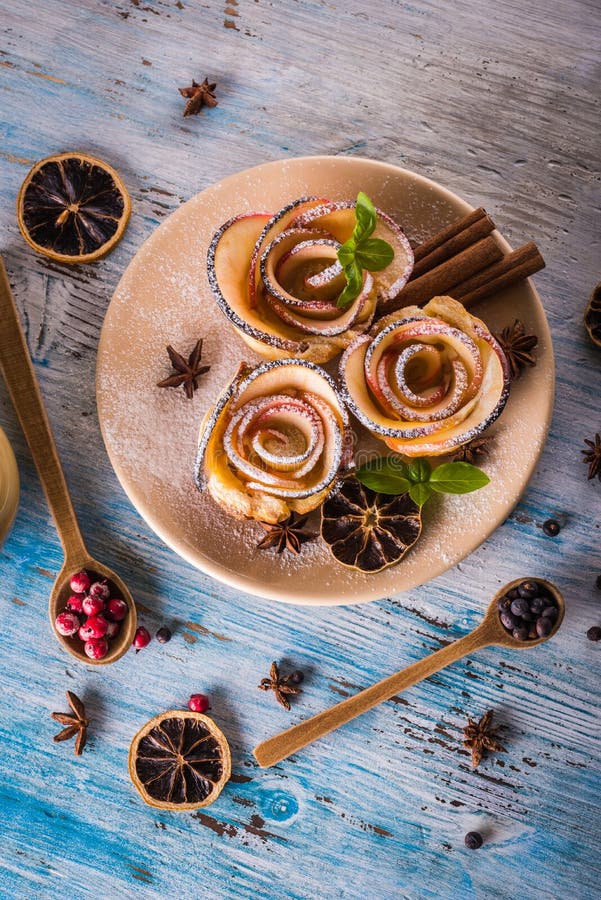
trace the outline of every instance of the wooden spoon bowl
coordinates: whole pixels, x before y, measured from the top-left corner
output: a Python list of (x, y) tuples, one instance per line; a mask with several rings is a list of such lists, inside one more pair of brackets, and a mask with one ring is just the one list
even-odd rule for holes
[[(505, 585), (494, 597), (487, 609), (482, 623), (472, 634), (484, 632), (489, 639), (487, 644), (505, 646), (513, 649), (528, 650), (543, 643), (555, 635), (563, 620), (565, 612), (565, 602), (561, 593), (555, 585), (544, 579), (536, 577), (522, 578), (515, 579)], [(534, 639), (518, 640), (502, 626), (497, 606), (497, 602), (511, 590), (516, 588), (526, 580), (531, 581), (543, 586), (553, 599), (558, 610), (558, 614), (551, 631), (547, 636)]]
[[(86, 556), (73, 562), (71, 558), (67, 558), (59, 572), (51, 590), (48, 607), (49, 616), (52, 628), (57, 639), (68, 652), (83, 662), (94, 665), (104, 665), (114, 662), (123, 656), (132, 645), (137, 625), (137, 614), (134, 600), (128, 588), (119, 576), (106, 566), (87, 554)], [(128, 607), (128, 612), (121, 624), (121, 628), (115, 637), (109, 640), (109, 648), (107, 653), (102, 659), (91, 659), (84, 653), (84, 645), (77, 635), (70, 637), (62, 636), (55, 627), (56, 616), (65, 609), (68, 598), (73, 592), (70, 586), (70, 579), (73, 574), (85, 570), (92, 576), (92, 580), (106, 579), (111, 589), (111, 597), (119, 597), (125, 601)]]

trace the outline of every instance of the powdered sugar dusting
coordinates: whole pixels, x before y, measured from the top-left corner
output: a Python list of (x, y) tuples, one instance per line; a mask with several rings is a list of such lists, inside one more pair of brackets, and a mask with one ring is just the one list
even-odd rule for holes
[[(553, 391), (553, 358), (545, 316), (533, 292), (525, 285), (504, 293), (502, 305), (491, 299), (478, 307), (477, 313), (495, 332), (518, 316), (539, 336), (538, 368), (527, 371), (513, 387), (506, 410), (490, 431), (496, 435), (489, 457), (482, 463), (492, 482), (474, 495), (436, 498), (425, 507), (423, 536), (399, 566), (368, 576), (337, 564), (321, 541), (305, 544), (299, 557), (255, 549), (263, 531), (259, 524), (231, 519), (206, 493), (200, 494), (194, 485), (194, 464), (201, 420), (236, 373), (242, 360), (254, 365), (261, 361), (234, 331), (216, 305), (207, 280), (206, 255), (211, 236), (223, 221), (240, 212), (277, 208), (303, 194), (345, 199), (364, 189), (379, 207), (391, 214), (411, 236), (425, 237), (467, 209), (433, 184), (381, 164), (354, 158), (320, 158), (272, 163), (229, 178), (194, 198), (167, 219), (140, 249), (121, 280), (106, 315), (98, 355), (97, 390), (99, 416), (109, 456), (131, 501), (168, 545), (202, 569), (251, 593), (298, 602), (345, 603), (385, 596), (413, 587), (446, 570), (478, 546), (509, 514), (531, 474), (544, 444)], [(171, 373), (166, 344), (187, 355), (199, 337), (204, 337), (203, 362), (211, 366), (191, 401), (181, 389), (159, 389), (155, 383)], [(318, 531), (320, 517), (315, 513), (309, 524)], [(327, 369), (335, 374), (336, 360)], [(361, 429), (355, 426), (361, 448)]]

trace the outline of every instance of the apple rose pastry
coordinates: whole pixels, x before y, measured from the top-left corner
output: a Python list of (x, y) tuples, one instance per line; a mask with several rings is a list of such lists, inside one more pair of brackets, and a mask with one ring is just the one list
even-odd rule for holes
[(220, 227), (212, 239), (207, 260), (209, 282), (218, 305), (249, 346), (260, 355), (269, 359), (279, 359), (293, 356), (320, 363), (326, 362), (347, 347), (356, 337), (370, 327), (378, 298), (388, 299), (396, 295), (407, 281), (413, 266), (413, 254), (405, 234), (389, 216), (372, 206), (372, 218), (369, 224), (369, 247), (385, 241), (392, 248), (393, 260), (373, 274), (360, 264), (361, 254), (354, 270), (354, 289), (348, 303), (339, 303), (347, 282), (347, 275), (338, 258), (339, 249), (353, 237), (358, 221), (355, 201), (332, 202), (316, 198), (301, 198), (290, 203), (272, 216), (267, 213), (253, 213), (234, 217)]
[(468, 442), (490, 425), (501, 413), (508, 397), (509, 379), (507, 360), (501, 348), (484, 323), (469, 313), (460, 303), (449, 297), (435, 297), (424, 308), (408, 307), (381, 320), (369, 335), (359, 336), (347, 350), (341, 361), (341, 374), (344, 384), (344, 395), (350, 409), (361, 423), (396, 452), (411, 457), (447, 454), (455, 448)]
[(337, 482), (338, 476), (348, 468), (352, 457), (348, 415), (332, 379), (317, 366), (308, 361), (289, 359), (266, 363), (252, 370), (245, 365), (202, 422), (196, 468), (196, 482), (199, 489), (207, 488), (213, 499), (232, 515), (239, 518), (247, 517), (271, 523), (286, 519), (292, 511), (303, 514), (319, 506)]

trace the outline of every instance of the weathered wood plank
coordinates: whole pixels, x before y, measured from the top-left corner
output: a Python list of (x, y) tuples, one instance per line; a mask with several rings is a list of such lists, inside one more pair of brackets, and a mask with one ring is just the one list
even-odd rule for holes
[[(126, 577), (152, 630), (165, 621), (174, 626), (175, 638), (101, 672), (75, 663), (53, 642), (46, 620), (47, 596), (61, 551), (4, 387), (0, 385), (0, 419), (16, 449), (24, 486), (15, 529), (0, 552), (1, 670), (0, 715), (0, 895), (8, 897), (200, 897), (380, 898), (589, 897), (598, 895), (598, 648), (583, 635), (600, 617), (595, 578), (601, 570), (599, 483), (587, 483), (579, 452), (584, 437), (601, 428), (598, 352), (586, 342), (581, 317), (586, 297), (599, 277), (598, 17), (593, 1), (447, 4), (434, 0), (333, 4), (322, 2), (127, 0), (39, 0), (34, 9), (18, 0), (2, 0), (0, 59), (0, 242), (89, 549)], [(537, 241), (548, 262), (537, 280), (553, 329), (558, 374), (557, 405), (547, 450), (519, 507), (487, 543), (454, 570), (410, 594), (362, 606), (326, 609), (283, 607), (240, 594), (196, 572), (162, 545), (125, 499), (104, 452), (95, 411), (94, 375), (96, 343), (112, 290), (140, 242), (182, 201), (232, 171), (270, 159), (309, 153), (365, 155), (405, 166), (432, 177), (492, 213), (510, 242)], [(566, 622), (557, 640), (527, 656), (490, 649), (441, 673), (272, 770), (258, 770), (250, 752), (256, 742), (469, 630), (500, 583), (532, 570), (559, 583), (569, 600)], [(34, 256), (18, 234), (13, 207), (19, 185), (34, 159), (70, 147), (94, 151), (118, 167), (133, 195), (134, 213), (124, 241), (105, 262), (72, 270)], [(127, 745), (142, 722), (161, 709), (184, 704), (194, 689), (210, 693), (215, 717), (231, 739), (235, 776), (217, 804), (196, 816), (159, 813), (142, 806), (126, 775)], [(492, 707), (504, 726), (507, 751), (473, 771), (460, 741), (463, 719)], [(67, 686), (83, 696), (94, 721), (88, 750), (77, 760), (68, 745), (53, 745), (50, 711), (61, 708)], [(275, 657), (307, 671), (306, 689), (290, 716), (255, 687)], [(219, 107), (184, 121), (177, 87), (206, 74), (218, 82)], [(463, 834), (473, 827), (486, 833), (486, 846), (475, 854), (463, 849)], [(564, 524), (557, 539), (543, 537), (541, 523), (552, 514)]]

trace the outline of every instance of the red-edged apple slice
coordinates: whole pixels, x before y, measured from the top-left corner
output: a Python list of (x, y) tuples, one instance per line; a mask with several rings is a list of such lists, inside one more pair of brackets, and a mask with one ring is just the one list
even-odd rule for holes
[(260, 353), (272, 347), (274, 353), (294, 354), (304, 352), (297, 333), (279, 321), (271, 323), (265, 320), (261, 309), (250, 309), (248, 295), (248, 262), (259, 235), (270, 218), (269, 214), (252, 213), (234, 217), (224, 224), (214, 235), (207, 253), (207, 269), (209, 284), (219, 307), (228, 319)]
[(267, 221), (257, 238), (254, 246), (250, 255), (250, 267), (248, 275), (248, 294), (251, 307), (255, 304), (257, 292), (260, 282), (259, 260), (264, 249), (270, 241), (280, 233), (288, 228), (292, 219), (302, 210), (308, 210), (317, 205), (326, 202), (321, 198), (303, 197), (293, 201), (282, 208)]
[(281, 259), (288, 254), (300, 235), (308, 235), (307, 243), (311, 243), (316, 254), (322, 253), (326, 246), (318, 243), (322, 238), (312, 239), (313, 233), (308, 231), (288, 230), (279, 235), (268, 245), (261, 259), (260, 269), (262, 279), (266, 292), (266, 300), (282, 321), (304, 333), (329, 337), (342, 334), (350, 329), (359, 318), (370, 295), (373, 287), (373, 280), (369, 272), (364, 272), (362, 289), (359, 295), (347, 309), (337, 309), (335, 296), (329, 304), (322, 301), (307, 301), (291, 295), (278, 281), (275, 274)]
[[(379, 298), (385, 301), (396, 296), (406, 283), (412, 271), (414, 259), (412, 249), (406, 236), (394, 220), (380, 209), (376, 208), (377, 215), (376, 226), (371, 238), (383, 239), (393, 247), (394, 257), (389, 266), (373, 275)], [(355, 201), (339, 201), (319, 204), (294, 216), (290, 223), (290, 227), (313, 228), (322, 228), (332, 233), (336, 239), (343, 243), (351, 237), (355, 224)], [(334, 265), (328, 275), (335, 278), (339, 273), (339, 269)]]
[(200, 490), (207, 488), (212, 497), (233, 516), (275, 522), (286, 518), (292, 510), (303, 515), (320, 505), (349, 464), (348, 449), (350, 438), (348, 415), (332, 379), (318, 367), (305, 361), (292, 359), (265, 363), (254, 370), (241, 372), (202, 422), (195, 474), (195, 480)]
[(344, 310), (336, 310), (340, 314), (334, 319), (312, 318), (308, 315), (303, 315), (281, 301), (280, 296), (268, 291), (266, 300), (282, 321), (305, 334), (326, 337), (332, 337), (343, 334), (352, 328), (361, 316), (373, 290), (373, 280), (369, 272), (364, 272), (362, 290), (351, 306)]
[(307, 298), (303, 305), (307, 302), (313, 305), (315, 300), (324, 302), (331, 311), (332, 301), (336, 299), (345, 287), (346, 281), (340, 266), (337, 278), (330, 275), (331, 263), (337, 264), (338, 241), (320, 237), (317, 241), (302, 241), (294, 246), (281, 257), (275, 268), (275, 279), (281, 285), (295, 298)]
[[(504, 354), (484, 323), (469, 314), (452, 298), (436, 298), (424, 308), (424, 317), (399, 318), (397, 323), (388, 316), (386, 327), (373, 338), (363, 334), (348, 347), (341, 360), (340, 369), (344, 387), (343, 394), (349, 407), (360, 422), (392, 449), (407, 456), (438, 455), (445, 454), (470, 440), (485, 429), (501, 414), (508, 396), (508, 368)], [(441, 399), (438, 392), (433, 391), (432, 415), (428, 417), (426, 407), (403, 409), (411, 418), (399, 414), (399, 405), (403, 406), (402, 389), (398, 392), (397, 372), (391, 374), (391, 358), (386, 360), (386, 353), (396, 353), (397, 358), (422, 339), (424, 349), (433, 346), (432, 340), (436, 335), (438, 340), (434, 349), (446, 354), (447, 371), (451, 373), (445, 384), (445, 398)], [(448, 330), (444, 333), (433, 314), (444, 315), (443, 326)], [(464, 341), (458, 338), (460, 323), (465, 326)], [(402, 362), (407, 369), (409, 355)]]

